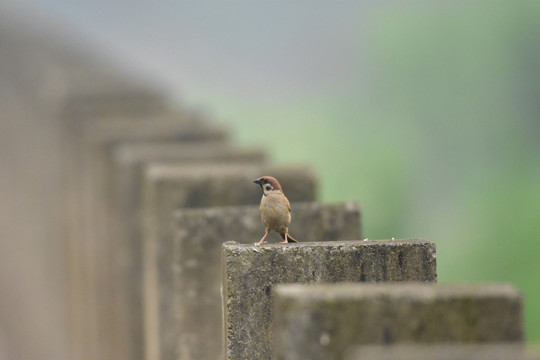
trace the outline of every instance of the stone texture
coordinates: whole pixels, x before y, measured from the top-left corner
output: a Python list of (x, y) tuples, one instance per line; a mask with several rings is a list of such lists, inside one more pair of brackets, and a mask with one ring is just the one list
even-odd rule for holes
[[(316, 196), (316, 181), (314, 173), (308, 167), (280, 167), (264, 165), (243, 165), (233, 164), (191, 165), (151, 164), (144, 168), (144, 201), (142, 210), (144, 239), (143, 243), (144, 265), (145, 306), (148, 330), (152, 335), (146, 336), (152, 343), (148, 344), (150, 354), (160, 353), (159, 339), (155, 334), (160, 331), (155, 308), (159, 307), (155, 293), (158, 280), (158, 263), (171, 264), (171, 260), (165, 260), (171, 250), (161, 245), (170, 242), (175, 235), (172, 223), (172, 215), (177, 209), (256, 204), (260, 203), (261, 189), (252, 181), (264, 174), (272, 174), (279, 179), (292, 204), (299, 201), (314, 201)], [(161, 331), (160, 335), (170, 339), (171, 335)], [(161, 270), (161, 274), (167, 273), (167, 269)], [(168, 279), (165, 284), (172, 284)]]
[(372, 345), (358, 346), (348, 353), (345, 360), (392, 360), (396, 359), (405, 360), (503, 360), (540, 360), (540, 355), (526, 348), (523, 344), (503, 343), (492, 343), (488, 344), (407, 344), (385, 345)]
[(436, 267), (435, 244), (424, 240), (391, 240), (386, 241), (345, 241), (291, 244), (286, 246), (275, 244), (261, 246), (224, 243), (222, 253), (223, 289), (225, 353), (227, 359), (270, 359), (272, 349), (272, 315), (271, 294), (273, 286), (284, 283), (306, 283), (310, 284), (343, 282), (413, 281), (432, 282), (437, 280)]
[(279, 360), (310, 359), (342, 359), (347, 348), (357, 344), (389, 344), (403, 342), (428, 343), (433, 342), (480, 343), (497, 342), (523, 342), (522, 297), (512, 286), (504, 284), (439, 285), (438, 284), (340, 284), (315, 286), (285, 285), (275, 288), (274, 311), (274, 358)]
[[(147, 295), (159, 297), (150, 302), (160, 307), (154, 309), (154, 321), (159, 321), (159, 332), (153, 334), (154, 339), (160, 342), (160, 359), (199, 360), (222, 359), (222, 306), (220, 297), (221, 275), (220, 255), (222, 242), (229, 240), (252, 244), (260, 239), (264, 232), (264, 226), (261, 221), (259, 207), (255, 206), (247, 206), (178, 210), (175, 217), (175, 230), (172, 236), (157, 244), (158, 283), (154, 285), (160, 290), (152, 291)], [(293, 203), (291, 207), (293, 219), (290, 230), (299, 240), (326, 241), (361, 238), (359, 208), (353, 203), (324, 205), (316, 203)], [(281, 241), (279, 235), (272, 233), (269, 242)]]

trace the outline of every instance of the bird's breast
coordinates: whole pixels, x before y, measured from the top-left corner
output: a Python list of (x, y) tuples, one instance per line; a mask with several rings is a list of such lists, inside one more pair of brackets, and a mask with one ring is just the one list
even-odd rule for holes
[(291, 219), (289, 202), (282, 193), (274, 194), (270, 193), (262, 197), (260, 207), (262, 220), (267, 227), (275, 231), (280, 232), (289, 226)]

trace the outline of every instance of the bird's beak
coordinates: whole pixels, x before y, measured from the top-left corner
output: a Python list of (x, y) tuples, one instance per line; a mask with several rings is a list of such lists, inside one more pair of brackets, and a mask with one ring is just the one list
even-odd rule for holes
[(253, 181), (253, 182), (260, 185), (262, 182), (262, 181), (260, 178)]

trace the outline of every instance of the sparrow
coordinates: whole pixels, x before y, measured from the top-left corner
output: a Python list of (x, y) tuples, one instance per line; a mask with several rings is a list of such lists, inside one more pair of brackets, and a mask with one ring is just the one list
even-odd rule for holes
[(299, 242), (288, 233), (288, 228), (291, 221), (291, 215), (290, 204), (281, 187), (281, 186), (276, 178), (269, 176), (264, 176), (254, 180), (254, 183), (259, 184), (263, 192), (260, 204), (261, 217), (262, 221), (265, 225), (265, 234), (262, 238), (256, 245), (261, 245), (266, 243), (265, 239), (268, 235), (270, 230), (276, 231), (285, 240), (280, 244), (285, 244), (289, 242)]

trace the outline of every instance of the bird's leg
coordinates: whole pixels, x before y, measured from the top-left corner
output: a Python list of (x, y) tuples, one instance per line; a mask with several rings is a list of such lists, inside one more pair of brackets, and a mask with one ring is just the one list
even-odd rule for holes
[(258, 243), (255, 243), (255, 245), (261, 245), (266, 243), (268, 242), (264, 241), (268, 234), (269, 234), (269, 230), (267, 227), (265, 230), (265, 234)]
[(281, 244), (287, 244), (288, 242), (288, 233), (286, 230), (284, 237), (284, 241), (282, 242), (279, 243)]

